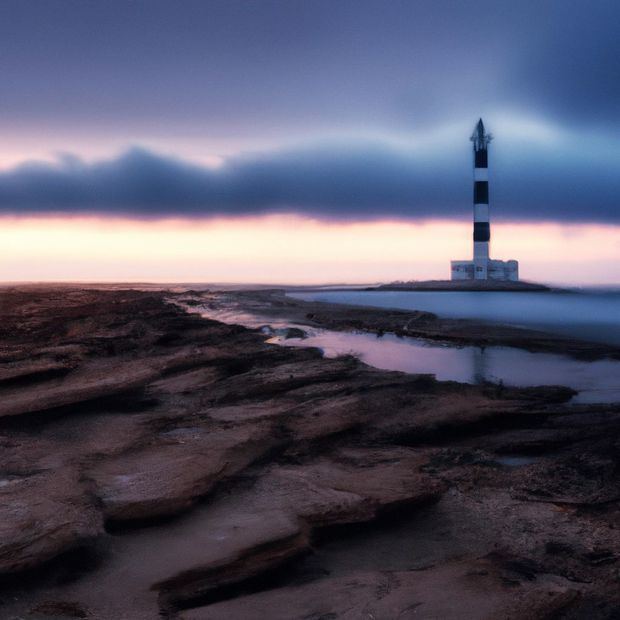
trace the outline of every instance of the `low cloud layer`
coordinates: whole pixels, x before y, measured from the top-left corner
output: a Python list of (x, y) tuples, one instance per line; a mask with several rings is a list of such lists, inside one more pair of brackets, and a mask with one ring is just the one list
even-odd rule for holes
[[(471, 164), (467, 150), (437, 154), (393, 148), (387, 145), (374, 143), (351, 146), (321, 146), (296, 150), (272, 152), (230, 159), (215, 170), (135, 148), (114, 159), (89, 163), (72, 156), (64, 156), (55, 163), (27, 163), (0, 174), (0, 212), (15, 215), (46, 213), (79, 214), (98, 213), (119, 214), (142, 217), (251, 215), (269, 212), (293, 212), (336, 219), (401, 218), (447, 218), (471, 215)], [(620, 178), (611, 159), (592, 160), (591, 156), (578, 150), (531, 146), (512, 149), (509, 158), (499, 150), (491, 178), (491, 200), (494, 218), (509, 220), (543, 220), (601, 222), (620, 222)]]

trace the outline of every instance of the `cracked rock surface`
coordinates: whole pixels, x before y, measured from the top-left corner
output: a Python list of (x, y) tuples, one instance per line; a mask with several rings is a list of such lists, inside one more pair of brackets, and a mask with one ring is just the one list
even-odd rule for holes
[(318, 350), (285, 348), (267, 343), (265, 333), (190, 315), (172, 301), (191, 301), (192, 293), (68, 287), (0, 288), (0, 618), (185, 619), (237, 619), (550, 618), (610, 620), (620, 614), (620, 412), (618, 405), (568, 405), (572, 391), (559, 387), (520, 389), (438, 382), (430, 376), (374, 370), (352, 357), (325, 359)]

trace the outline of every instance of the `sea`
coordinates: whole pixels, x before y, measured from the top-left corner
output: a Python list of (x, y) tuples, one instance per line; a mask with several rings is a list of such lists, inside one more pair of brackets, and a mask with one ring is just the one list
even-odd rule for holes
[[(494, 346), (457, 346), (387, 334), (380, 336), (363, 332), (335, 332), (327, 330), (303, 328), (308, 332), (305, 338), (289, 338), (274, 331), (272, 342), (286, 346), (319, 347), (328, 358), (350, 353), (374, 367), (411, 373), (434, 374), (438, 379), (474, 383), (490, 382), (518, 386), (561, 385), (572, 387), (580, 393), (572, 399), (574, 403), (620, 402), (620, 361), (613, 359), (586, 361), (560, 354), (529, 352), (518, 348)], [(620, 345), (620, 291), (554, 292), (535, 292), (368, 291), (350, 290), (321, 290), (290, 293), (293, 298), (384, 308), (429, 311), (441, 317), (478, 319), (536, 329), (613, 345)]]
[(445, 318), (477, 319), (535, 329), (608, 344), (620, 345), (620, 289), (571, 292), (503, 292), (425, 291), (372, 291), (350, 290), (324, 290), (290, 294), (298, 299), (397, 309), (428, 311)]

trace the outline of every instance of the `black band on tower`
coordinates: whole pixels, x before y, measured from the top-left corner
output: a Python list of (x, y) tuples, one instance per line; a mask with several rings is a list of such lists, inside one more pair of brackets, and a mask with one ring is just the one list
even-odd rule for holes
[(475, 150), (475, 168), (488, 168), (488, 152), (486, 148), (481, 150)]
[(474, 222), (474, 231), (473, 238), (474, 242), (488, 242), (490, 239), (490, 226), (488, 222)]
[(474, 186), (474, 204), (488, 204), (488, 181), (475, 181)]

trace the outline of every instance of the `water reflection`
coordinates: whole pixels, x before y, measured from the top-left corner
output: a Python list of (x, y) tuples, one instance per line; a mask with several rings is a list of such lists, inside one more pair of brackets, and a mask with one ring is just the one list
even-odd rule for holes
[(473, 357), (472, 366), (474, 383), (483, 383), (489, 380), (488, 375), (488, 371), (486, 362), (485, 349), (484, 347), (477, 348), (472, 346), (472, 359)]
[(458, 347), (388, 334), (380, 336), (367, 333), (339, 332), (296, 326), (308, 333), (306, 338), (290, 338), (291, 323), (241, 312), (237, 308), (217, 309), (202, 307), (198, 309), (203, 316), (228, 323), (241, 324), (251, 328), (262, 328), (264, 333), (272, 335), (270, 342), (287, 346), (316, 347), (322, 349), (326, 358), (346, 354), (355, 355), (371, 366), (387, 370), (395, 370), (415, 374), (433, 374), (440, 380), (451, 380), (464, 383), (478, 383), (489, 382), (515, 386), (560, 385), (571, 387), (580, 392), (572, 401), (577, 403), (620, 402), (620, 361), (607, 359), (588, 362), (557, 354), (528, 352), (520, 349), (505, 347)]
[(380, 337), (367, 333), (333, 332), (322, 330), (311, 330), (306, 338), (286, 338), (282, 335), (276, 335), (269, 341), (286, 346), (319, 347), (326, 357), (334, 357), (344, 354), (353, 354), (371, 366), (388, 370), (396, 370), (416, 374), (433, 374), (440, 380), (451, 380), (467, 383), (491, 382), (514, 386), (560, 385), (568, 386), (580, 391), (574, 402), (586, 403), (599, 402), (620, 402), (620, 362), (615, 360), (581, 361), (562, 355), (543, 353), (533, 353), (509, 347), (458, 347), (433, 344), (417, 339), (386, 334)]

